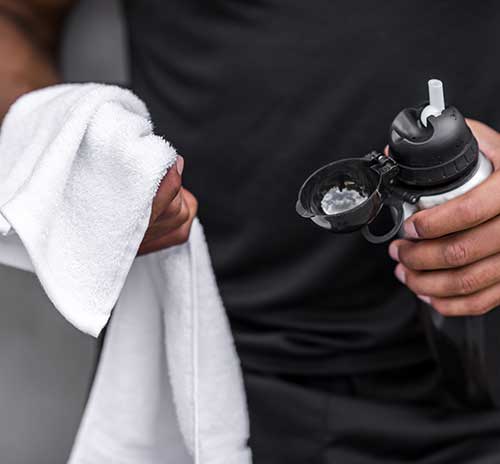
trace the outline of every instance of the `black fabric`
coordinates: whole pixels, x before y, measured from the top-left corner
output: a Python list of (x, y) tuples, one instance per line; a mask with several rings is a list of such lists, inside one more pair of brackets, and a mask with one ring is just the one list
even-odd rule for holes
[[(236, 0), (129, 0), (125, 2), (129, 26), (132, 57), (132, 87), (149, 105), (157, 131), (167, 137), (186, 158), (185, 182), (200, 199), (200, 209), (224, 301), (229, 312), (244, 365), (262, 371), (351, 373), (416, 362), (427, 356), (422, 337), (416, 331), (415, 298), (397, 283), (384, 245), (369, 245), (359, 234), (334, 236), (299, 217), (294, 210), (297, 192), (306, 175), (322, 164), (347, 155), (358, 156), (386, 144), (389, 125), (401, 107), (426, 98), (426, 80), (437, 75), (445, 81), (448, 100), (463, 108), (465, 112), (493, 124), (498, 123), (497, 76), (498, 2), (486, 1), (476, 5), (472, 16), (468, 5), (451, 1), (404, 2), (269, 0), (250, 1)], [(459, 33), (466, 24), (467, 34)]]
[[(306, 440), (315, 440), (322, 426), (305, 422), (316, 420), (311, 415), (326, 404), (315, 397), (318, 385), (348, 378), (357, 385), (356, 395), (368, 402), (372, 391), (380, 392), (371, 400), (383, 402), (366, 408), (366, 412), (397, 423), (384, 431), (398, 441), (406, 433), (426, 435), (429, 423), (443, 425), (444, 420), (385, 410), (388, 395), (405, 405), (441, 404), (441, 393), (434, 386), (439, 375), (420, 327), (415, 297), (393, 277), (394, 264), (387, 255), (387, 245), (370, 245), (359, 234), (331, 235), (298, 216), (294, 210), (298, 190), (306, 176), (321, 165), (346, 156), (359, 156), (386, 145), (389, 125), (401, 108), (426, 100), (426, 79), (436, 77), (444, 80), (447, 103), (456, 105), (463, 113), (499, 128), (500, 122), (499, 70), (500, 8), (496, 0), (469, 3), (452, 0), (388, 1), (349, 0), (124, 0), (130, 38), (132, 87), (149, 106), (157, 132), (167, 138), (186, 159), (184, 183), (200, 199), (199, 215), (205, 229), (221, 293), (229, 315), (244, 370), (260, 376), (264, 385), (257, 396), (250, 387), (252, 419), (266, 435), (265, 409), (272, 411), (273, 401), (280, 397), (280, 386), (266, 398), (265, 384), (280, 375), (303, 392), (302, 399), (284, 393), (280, 408), (291, 411), (302, 401), (305, 409), (296, 416), (278, 415), (271, 431), (285, 448), (308, 447)], [(368, 429), (376, 423), (366, 416), (363, 401), (349, 400), (350, 392), (339, 400), (331, 398), (329, 409), (343, 408), (353, 415), (346, 423), (346, 435), (358, 420), (359, 443), (340, 440), (341, 448), (378, 447), (377, 432)], [(435, 439), (435, 460), (421, 462), (463, 462), (438, 459), (438, 449), (450, 441)], [(339, 456), (335, 462), (379, 462)], [(408, 429), (396, 430), (402, 414), (408, 421)], [(342, 419), (329, 432), (341, 434)], [(257, 459), (255, 464), (287, 462)], [(400, 455), (420, 453), (419, 446)], [(301, 433), (286, 432), (296, 426)]]
[(251, 423), (251, 442), (255, 464), (400, 464), (404, 463), (433, 464), (498, 464), (500, 460), (500, 414), (496, 411), (449, 411), (436, 404), (426, 404), (387, 398), (387, 393), (378, 381), (373, 382), (370, 390), (366, 391), (367, 380), (355, 376), (331, 378), (328, 387), (323, 382), (319, 386), (312, 384), (306, 386), (295, 383), (286, 378), (247, 372), (245, 376)]

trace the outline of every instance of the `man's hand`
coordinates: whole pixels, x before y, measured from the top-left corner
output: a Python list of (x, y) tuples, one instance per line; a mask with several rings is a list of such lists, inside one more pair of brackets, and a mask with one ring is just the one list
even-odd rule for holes
[(171, 168), (161, 183), (157, 193), (153, 202), (152, 211), (149, 226), (139, 250), (139, 254), (146, 254), (186, 242), (188, 239), (192, 223), (197, 213), (198, 204), (196, 198), (187, 190), (182, 187), (182, 181), (181, 177), (184, 165), (184, 159), (179, 155), (176, 165)]
[(395, 270), (395, 275), (424, 301), (446, 316), (465, 315), (480, 315), (500, 305), (500, 133), (480, 122), (469, 119), (468, 123), (479, 143), (481, 151), (493, 162), (495, 171), (487, 180), (472, 190), (442, 205), (418, 212), (407, 220), (404, 225), (404, 234), (406, 239), (395, 240), (390, 244), (389, 253), (392, 258), (399, 262)]
[[(56, 57), (59, 46), (63, 23), (65, 18), (77, 0), (0, 0), (0, 122), (10, 106), (20, 95), (33, 90), (60, 82), (56, 64)], [(192, 222), (197, 213), (197, 201), (191, 193), (181, 187), (181, 177), (184, 160), (179, 156), (177, 167), (170, 170), (162, 182), (153, 203), (152, 213), (149, 226), (139, 250), (139, 254), (145, 254), (185, 242), (188, 238)]]

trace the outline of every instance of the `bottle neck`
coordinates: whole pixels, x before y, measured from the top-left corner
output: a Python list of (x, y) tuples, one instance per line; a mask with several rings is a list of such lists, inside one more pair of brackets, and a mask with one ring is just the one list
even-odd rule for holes
[(428, 187), (418, 187), (404, 183), (399, 180), (395, 181), (395, 188), (405, 191), (410, 195), (418, 198), (449, 194), (450, 192), (455, 191), (462, 192), (452, 197), (456, 196), (476, 186), (483, 181), (492, 173), (493, 169), (492, 163), (480, 152), (479, 152), (475, 163), (471, 165), (469, 169), (463, 173), (463, 175), (451, 181), (441, 185)]

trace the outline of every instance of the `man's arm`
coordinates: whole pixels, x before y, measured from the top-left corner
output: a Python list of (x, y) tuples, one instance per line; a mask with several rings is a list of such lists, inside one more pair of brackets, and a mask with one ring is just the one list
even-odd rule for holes
[(56, 60), (63, 23), (65, 17), (76, 2), (75, 0), (0, 0), (0, 121), (11, 104), (23, 93), (59, 82)]
[[(0, 0), (0, 123), (10, 106), (20, 95), (33, 90), (58, 83), (57, 57), (64, 19), (77, 0)], [(192, 223), (197, 213), (197, 200), (191, 193), (182, 187), (182, 172), (184, 164), (183, 158), (179, 157), (176, 169), (171, 169), (162, 182), (153, 203), (150, 224), (138, 253), (144, 254), (156, 251), (185, 242), (189, 236)]]

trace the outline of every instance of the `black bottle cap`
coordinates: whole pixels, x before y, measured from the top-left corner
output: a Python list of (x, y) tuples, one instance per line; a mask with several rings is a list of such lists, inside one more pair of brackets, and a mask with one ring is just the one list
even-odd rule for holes
[(401, 183), (416, 187), (432, 187), (446, 184), (468, 174), (477, 163), (479, 150), (477, 142), (460, 112), (455, 107), (451, 106), (442, 111), (441, 115), (428, 117), (426, 127), (422, 122), (420, 116), (423, 108), (407, 108), (401, 111), (392, 122), (389, 133), (389, 141), (390, 155), (397, 163), (399, 167), (398, 179)]

